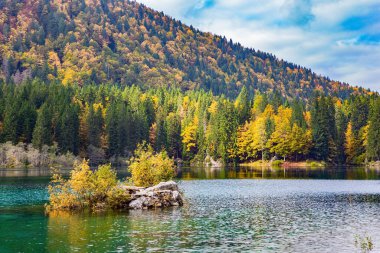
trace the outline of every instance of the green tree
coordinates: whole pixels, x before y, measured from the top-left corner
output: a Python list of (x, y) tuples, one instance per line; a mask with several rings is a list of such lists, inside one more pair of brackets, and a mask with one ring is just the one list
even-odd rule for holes
[(88, 145), (91, 145), (95, 147), (100, 148), (101, 146), (101, 137), (103, 133), (103, 119), (102, 112), (101, 108), (98, 108), (95, 112), (93, 104), (89, 106), (89, 112), (87, 118), (87, 124), (88, 128), (87, 135)]
[(250, 104), (248, 91), (244, 85), (240, 93), (236, 99), (234, 104), (238, 114), (239, 122), (240, 124), (248, 120), (249, 116)]
[(370, 115), (369, 121), (369, 125), (367, 137), (367, 155), (369, 160), (374, 161), (379, 161), (380, 159), (380, 98), (378, 98), (374, 101), (373, 106), (373, 108)]
[(63, 111), (59, 118), (57, 126), (57, 139), (60, 150), (64, 152), (70, 152), (76, 155), (79, 151), (79, 110), (77, 106), (73, 105), (68, 105)]
[(36, 124), (33, 133), (33, 137), (32, 142), (34, 146), (35, 147), (41, 149), (43, 145), (52, 145), (52, 118), (50, 104), (44, 103), (40, 109), (39, 108)]
[(108, 107), (107, 109), (106, 122), (106, 130), (108, 145), (108, 154), (109, 156), (118, 155), (119, 151), (119, 124), (118, 118), (117, 107), (116, 102), (113, 101)]
[(179, 116), (174, 113), (169, 113), (166, 119), (166, 124), (167, 138), (167, 150), (170, 157), (174, 157), (177, 158), (180, 156), (181, 152), (181, 124)]

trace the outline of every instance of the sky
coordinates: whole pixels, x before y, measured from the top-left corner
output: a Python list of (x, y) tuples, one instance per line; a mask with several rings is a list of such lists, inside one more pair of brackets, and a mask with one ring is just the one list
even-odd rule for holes
[(332, 79), (367, 88), (373, 90), (380, 91), (380, 0), (375, 0), (136, 0), (147, 6), (160, 11), (198, 29), (227, 37), (248, 47), (271, 53), (280, 58), (311, 69), (318, 74), (330, 77)]

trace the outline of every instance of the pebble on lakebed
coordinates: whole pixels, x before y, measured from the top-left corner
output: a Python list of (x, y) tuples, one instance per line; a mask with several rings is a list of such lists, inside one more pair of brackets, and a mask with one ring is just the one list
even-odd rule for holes
[(157, 185), (147, 188), (131, 186), (119, 186), (130, 194), (131, 198), (129, 205), (129, 209), (147, 209), (167, 207), (174, 206), (183, 206), (183, 199), (177, 185), (174, 181), (169, 181), (167, 182), (162, 182)]

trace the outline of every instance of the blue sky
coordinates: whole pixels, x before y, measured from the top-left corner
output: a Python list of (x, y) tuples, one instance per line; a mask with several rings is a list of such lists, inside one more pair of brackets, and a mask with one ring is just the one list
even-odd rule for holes
[(326, 75), (333, 79), (380, 91), (380, 0), (374, 0), (237, 0), (136, 0), (157, 10), (161, 11), (201, 30), (225, 36), (246, 46), (272, 53), (278, 57), (312, 69), (319, 74)]

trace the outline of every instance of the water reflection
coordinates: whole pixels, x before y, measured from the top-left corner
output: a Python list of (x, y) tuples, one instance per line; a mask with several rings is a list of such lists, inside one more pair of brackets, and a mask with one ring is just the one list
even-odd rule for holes
[[(222, 168), (208, 167), (183, 167), (179, 168), (177, 178), (186, 180), (201, 179), (298, 179), (347, 179), (352, 180), (356, 179), (360, 180), (369, 179), (380, 179), (380, 170), (365, 168), (367, 167), (348, 167), (306, 168), (276, 168), (254, 167), (245, 166), (237, 167), (231, 167), (227, 166)], [(47, 178), (51, 176), (51, 170), (47, 168), (38, 168), (30, 169), (0, 169), (0, 181), (6, 178), (25, 178), (30, 177), (43, 178)], [(123, 179), (129, 176), (127, 167), (120, 167), (116, 168), (119, 178)], [(65, 175), (70, 174), (70, 169), (62, 169), (60, 172)]]
[(5, 169), (0, 169), (0, 179), (6, 177), (43, 177), (50, 176), (51, 174), (51, 170), (48, 168), (24, 168), (20, 169), (12, 168), (9, 168)]
[(380, 170), (370, 169), (363, 167), (340, 167), (318, 168), (280, 168), (248, 167), (228, 167), (216, 168), (210, 167), (206, 168), (196, 167), (185, 167), (180, 169), (179, 172), (178, 177), (185, 180), (204, 179), (346, 179), (350, 180), (357, 179), (357, 180), (380, 179)]
[(167, 247), (175, 250), (173, 236), (179, 236), (186, 239), (187, 235), (185, 231), (178, 233), (180, 230), (172, 220), (181, 213), (179, 208), (170, 208), (172, 209), (144, 211), (115, 212), (101, 213), (102, 214), (57, 212), (51, 214), (48, 218), (48, 225), (47, 248), (49, 252), (61, 252), (64, 245), (70, 252), (116, 252), (143, 252), (150, 248), (150, 251), (161, 250)]

